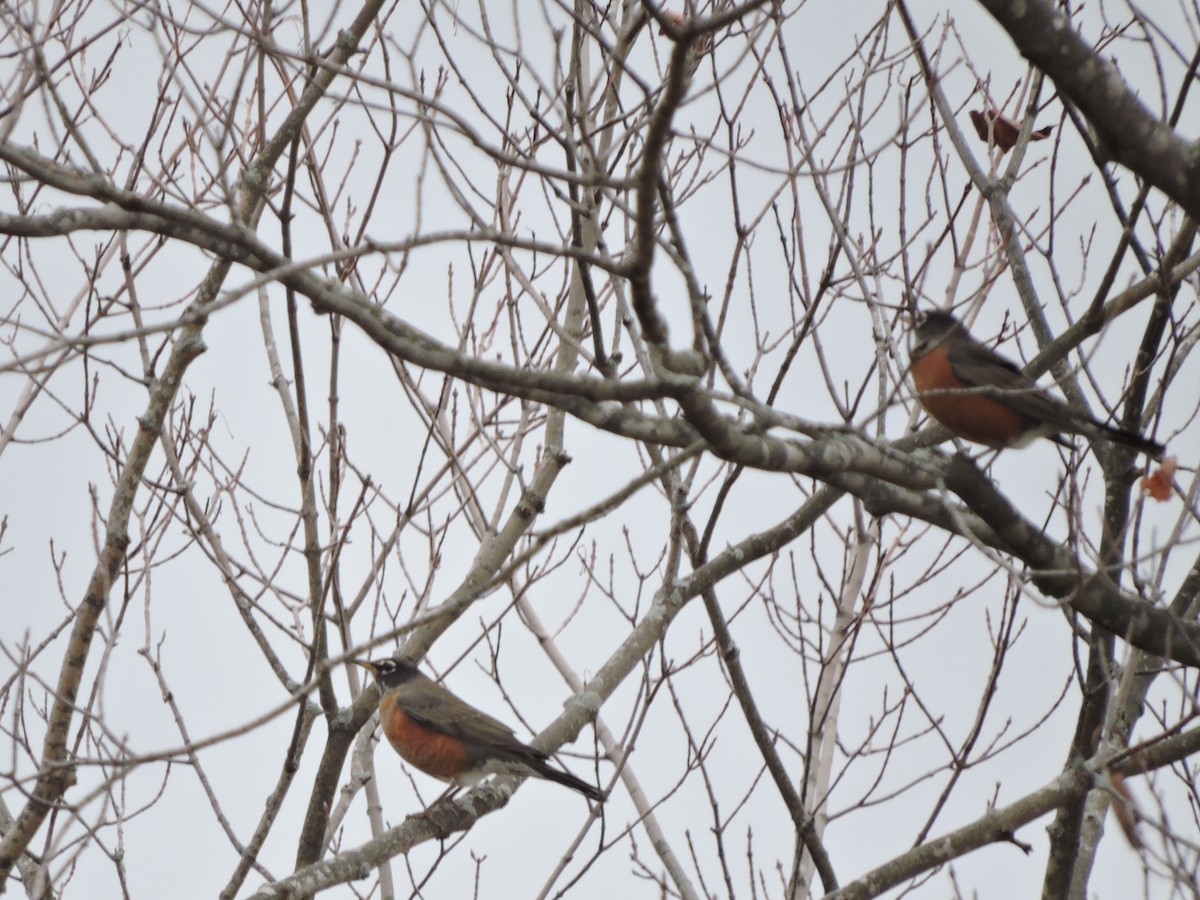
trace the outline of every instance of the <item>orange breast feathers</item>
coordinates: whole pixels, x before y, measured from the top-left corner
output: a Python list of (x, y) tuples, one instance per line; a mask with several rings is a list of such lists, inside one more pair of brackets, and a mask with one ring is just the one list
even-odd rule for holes
[(453, 779), (470, 769), (470, 756), (462, 741), (456, 738), (436, 732), (416, 722), (404, 712), (396, 702), (396, 697), (385, 694), (380, 703), (380, 715), (384, 733), (389, 742), (399, 755), (409, 763), (427, 774), (444, 779)]
[(996, 448), (1008, 447), (1019, 443), (1022, 436), (1037, 423), (1007, 406), (985, 395), (978, 389), (965, 388), (954, 374), (949, 363), (946, 348), (942, 346), (933, 349), (911, 365), (911, 372), (918, 399), (927, 412), (934, 418), (961, 437), (973, 442)]

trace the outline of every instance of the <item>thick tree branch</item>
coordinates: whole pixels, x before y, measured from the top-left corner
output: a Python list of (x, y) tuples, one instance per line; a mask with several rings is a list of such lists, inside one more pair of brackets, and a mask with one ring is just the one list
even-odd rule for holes
[(1153, 655), (1200, 667), (1200, 625), (1182, 619), (1165, 609), (1153, 606), (1121, 590), (1104, 572), (1088, 572), (1066, 547), (1050, 539), (1038, 528), (1024, 518), (965, 457), (959, 455), (952, 460), (946, 471), (946, 485), (989, 525), (1004, 546), (1030, 567), (1030, 580), (1045, 594), (1065, 601), (1080, 614), (1133, 645)]
[(1112, 63), (1104, 59), (1081, 38), (1064, 12), (1042, 0), (980, 0), (982, 6), (990, 12), (1008, 33), (1023, 56), (1053, 79), (1058, 90), (1081, 110), (1099, 135), (1112, 158), (1155, 186), (1182, 206), (1194, 218), (1200, 218), (1200, 159), (1194, 145), (1179, 136), (1144, 106)]

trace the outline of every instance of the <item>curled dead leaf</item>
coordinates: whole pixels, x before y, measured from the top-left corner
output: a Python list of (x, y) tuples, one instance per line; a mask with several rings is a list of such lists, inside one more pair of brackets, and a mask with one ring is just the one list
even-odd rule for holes
[(1175, 456), (1165, 457), (1154, 471), (1144, 477), (1141, 481), (1142, 491), (1156, 501), (1163, 502), (1170, 498), (1173, 485), (1173, 479), (1177, 466), (1177, 460)]

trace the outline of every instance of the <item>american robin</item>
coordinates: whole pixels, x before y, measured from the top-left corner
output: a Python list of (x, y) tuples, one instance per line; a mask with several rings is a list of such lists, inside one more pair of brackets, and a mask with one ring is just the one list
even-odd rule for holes
[(392, 746), (404, 760), (427, 774), (459, 786), (474, 784), (488, 774), (499, 773), (532, 774), (569, 787), (598, 802), (603, 802), (606, 796), (595, 787), (568, 773), (547, 765), (548, 754), (520, 742), (504, 724), (461, 700), (444, 687), (428, 678), (409, 662), (387, 658), (368, 662), (355, 660), (351, 662), (371, 670), (379, 683), (381, 694), (379, 709), (383, 732)]
[(1118, 442), (1159, 460), (1166, 449), (1161, 445), (1132, 432), (1116, 429), (1070, 407), (1041, 388), (1013, 363), (975, 340), (955, 317), (943, 311), (918, 313), (914, 327), (910, 369), (919, 402), (931, 416), (963, 439), (995, 448), (1021, 447), (1037, 437), (1047, 437), (1067, 447), (1072, 445), (1060, 436), (1062, 432)]

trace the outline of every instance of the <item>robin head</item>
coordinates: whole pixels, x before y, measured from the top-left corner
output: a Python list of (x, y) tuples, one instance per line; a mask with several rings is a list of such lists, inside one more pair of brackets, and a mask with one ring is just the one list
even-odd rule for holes
[(968, 336), (966, 330), (958, 320), (950, 314), (942, 311), (934, 310), (916, 313), (912, 334), (911, 358), (918, 359), (951, 337), (960, 336)]
[(371, 661), (351, 660), (350, 662), (372, 672), (379, 683), (381, 688), (385, 690), (396, 687), (419, 675), (419, 671), (416, 666), (409, 662), (390, 658), (384, 658)]

